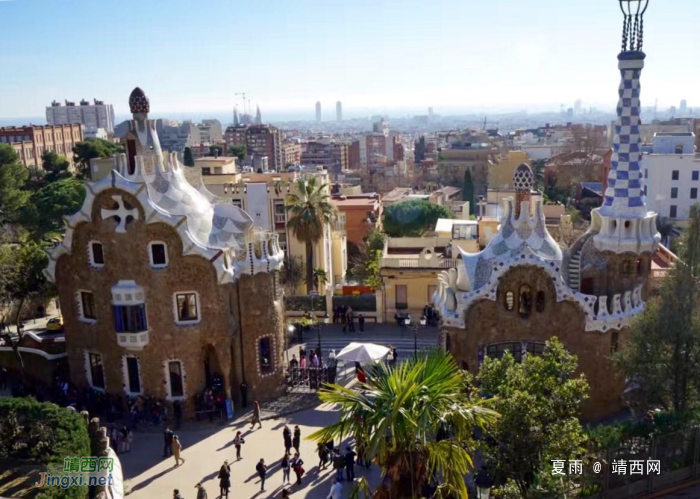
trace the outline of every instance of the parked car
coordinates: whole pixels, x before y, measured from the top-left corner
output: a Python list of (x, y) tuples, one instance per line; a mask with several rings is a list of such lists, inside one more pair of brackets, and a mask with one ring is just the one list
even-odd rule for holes
[(47, 321), (47, 324), (46, 329), (52, 331), (61, 331), (63, 330), (63, 326), (62, 317), (58, 317), (56, 318), (52, 318)]

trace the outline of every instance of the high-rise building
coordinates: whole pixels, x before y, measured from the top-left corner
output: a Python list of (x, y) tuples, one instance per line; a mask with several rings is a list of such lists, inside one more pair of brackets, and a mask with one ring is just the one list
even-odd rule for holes
[(575, 115), (580, 115), (582, 112), (582, 101), (579, 99), (575, 101), (574, 110)]
[(342, 105), (341, 101), (337, 101), (336, 106), (336, 121), (340, 122), (343, 118), (342, 117)]
[(76, 107), (75, 102), (65, 101), (65, 107), (59, 101), (53, 101), (50, 106), (46, 108), (46, 117), (48, 125), (82, 124), (87, 129), (94, 129), (103, 128), (109, 133), (113, 133), (115, 125), (115, 116), (112, 104), (107, 104), (94, 98), (92, 105), (89, 101), (81, 100), (80, 105)]
[(268, 125), (254, 125), (247, 128), (246, 133), (246, 150), (248, 158), (253, 158), (254, 162), (256, 157), (268, 157), (268, 167), (273, 170), (279, 170), (285, 167), (285, 162), (284, 151), (282, 145), (282, 136), (278, 128)]
[(687, 102), (684, 98), (680, 103), (680, 114), (685, 116), (688, 111), (687, 104)]
[(200, 131), (200, 141), (212, 144), (221, 142), (223, 139), (223, 130), (221, 122), (217, 119), (203, 119), (201, 125), (197, 125)]
[(321, 122), (322, 120), (321, 108), (321, 104), (320, 101), (317, 101), (315, 105), (315, 110), (316, 122)]
[(255, 124), (259, 125), (263, 123), (262, 122), (261, 114), (259, 106), (257, 106), (256, 113)]
[(238, 112), (236, 107), (235, 109), (234, 107), (233, 124), (234, 126), (238, 126), (240, 124)]
[(348, 160), (349, 146), (344, 143), (335, 143), (315, 141), (310, 141), (304, 145), (301, 155), (301, 164), (306, 165), (324, 166), (327, 170), (333, 174), (337, 174), (348, 169)]

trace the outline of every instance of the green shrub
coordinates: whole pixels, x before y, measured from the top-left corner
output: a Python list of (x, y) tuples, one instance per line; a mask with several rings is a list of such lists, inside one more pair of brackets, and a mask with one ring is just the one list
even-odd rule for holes
[(362, 294), (360, 295), (353, 295), (333, 296), (333, 307), (345, 305), (350, 306), (355, 314), (362, 312), (376, 312), (376, 294)]

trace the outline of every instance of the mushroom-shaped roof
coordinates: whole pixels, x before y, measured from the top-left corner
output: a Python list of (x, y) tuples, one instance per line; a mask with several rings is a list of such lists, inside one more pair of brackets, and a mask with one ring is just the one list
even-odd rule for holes
[(149, 102), (143, 90), (137, 87), (130, 93), (129, 102), (130, 110), (132, 114), (148, 114), (150, 110)]
[(513, 182), (515, 190), (525, 190), (529, 192), (532, 189), (534, 176), (532, 169), (526, 163), (522, 163), (516, 168), (514, 173)]

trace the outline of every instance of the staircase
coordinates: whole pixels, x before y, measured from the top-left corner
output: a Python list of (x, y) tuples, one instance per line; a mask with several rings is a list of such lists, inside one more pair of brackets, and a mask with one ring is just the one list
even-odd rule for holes
[(568, 284), (570, 288), (576, 291), (580, 291), (580, 282), (581, 260), (581, 251), (584, 245), (581, 245), (577, 251), (570, 257), (568, 269), (569, 277), (569, 282)]

